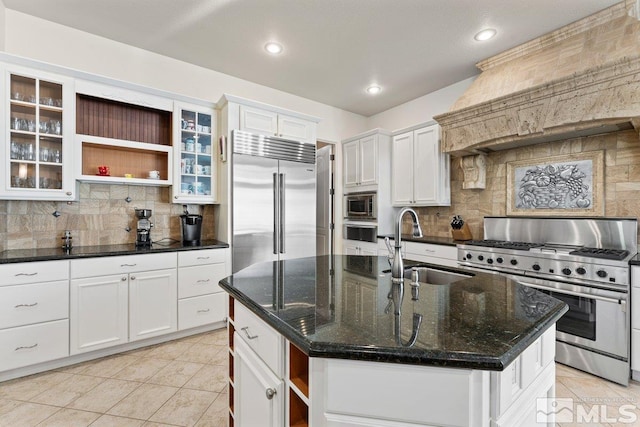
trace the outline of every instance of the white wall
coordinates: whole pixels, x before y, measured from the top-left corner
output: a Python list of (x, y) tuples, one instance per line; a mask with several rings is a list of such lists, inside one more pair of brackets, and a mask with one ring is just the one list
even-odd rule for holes
[(111, 40), (8, 9), (4, 20), (6, 31), (5, 50), (9, 53), (87, 72), (210, 101), (217, 102), (224, 92), (322, 118), (318, 128), (318, 139), (336, 142), (346, 137), (367, 130), (367, 121), (365, 117), (225, 74), (213, 71)]
[(381, 128), (392, 131), (408, 127), (432, 120), (435, 115), (447, 112), (454, 103), (464, 92), (469, 87), (476, 77), (472, 77), (458, 82), (439, 90), (415, 99), (380, 113), (369, 117), (367, 127), (368, 129)]
[(2, 0), (0, 0), (0, 51), (3, 51), (5, 48), (5, 37), (6, 27), (5, 23), (6, 19), (5, 17), (6, 13), (6, 9)]

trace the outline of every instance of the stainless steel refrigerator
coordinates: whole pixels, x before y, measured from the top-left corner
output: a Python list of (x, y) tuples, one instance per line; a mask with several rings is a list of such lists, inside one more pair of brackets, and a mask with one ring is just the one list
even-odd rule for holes
[(234, 273), (254, 263), (312, 256), (316, 255), (316, 198), (315, 145), (274, 137), (270, 137), (234, 130), (232, 134), (232, 225), (233, 229), (232, 252), (233, 256), (232, 261)]

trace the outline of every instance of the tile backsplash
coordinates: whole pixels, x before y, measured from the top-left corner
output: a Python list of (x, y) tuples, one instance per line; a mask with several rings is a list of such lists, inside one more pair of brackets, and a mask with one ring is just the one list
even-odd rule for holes
[[(179, 215), (183, 214), (183, 205), (170, 203), (170, 188), (166, 187), (115, 185), (81, 183), (79, 189), (79, 202), (0, 201), (0, 250), (59, 247), (65, 230), (71, 230), (74, 246), (87, 246), (105, 244), (119, 244), (134, 243), (136, 238), (136, 225), (135, 208), (144, 208), (153, 210), (151, 220), (154, 225), (150, 232), (153, 241), (168, 239), (181, 240), (181, 227)], [(188, 205), (189, 213), (203, 214), (202, 239), (215, 238), (215, 206)], [(127, 203), (126, 198), (130, 197), (131, 201)], [(55, 211), (60, 214), (56, 218)]]
[[(506, 214), (507, 162), (599, 150), (604, 150), (605, 154), (604, 179), (605, 217), (628, 217), (637, 218), (640, 214), (640, 140), (636, 131), (631, 130), (606, 134), (533, 145), (501, 151), (492, 152), (487, 155), (486, 188), (482, 190), (462, 190), (463, 175), (456, 158), (452, 158), (451, 171), (451, 207), (427, 207), (417, 208), (424, 234), (432, 236), (451, 237), (450, 222), (453, 215), (460, 214), (470, 227), (474, 239), (483, 239), (483, 217), (488, 216), (502, 216)], [(403, 231), (410, 234), (411, 228), (406, 217), (403, 226)]]

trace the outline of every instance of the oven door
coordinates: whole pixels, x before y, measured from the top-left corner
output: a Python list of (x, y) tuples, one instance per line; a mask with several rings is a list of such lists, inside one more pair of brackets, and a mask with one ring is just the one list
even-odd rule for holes
[(515, 279), (518, 283), (535, 288), (565, 302), (570, 309), (556, 324), (557, 332), (556, 336), (557, 340), (576, 346), (614, 355), (626, 359), (628, 355), (628, 326), (627, 305), (628, 293), (608, 290), (578, 285), (534, 279), (524, 279), (520, 277)]

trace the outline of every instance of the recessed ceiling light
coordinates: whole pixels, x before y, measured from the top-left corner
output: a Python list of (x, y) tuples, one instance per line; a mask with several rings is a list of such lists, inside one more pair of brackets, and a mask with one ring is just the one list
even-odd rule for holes
[(494, 29), (486, 29), (477, 33), (474, 37), (475, 40), (479, 41), (483, 41), (488, 40), (495, 36), (498, 32)]
[(378, 94), (382, 89), (380, 86), (374, 85), (370, 85), (372, 86), (367, 87), (366, 92), (372, 95)]
[(268, 42), (264, 47), (265, 49), (268, 53), (276, 55), (282, 52), (283, 48), (284, 47), (280, 44), (275, 42)]

